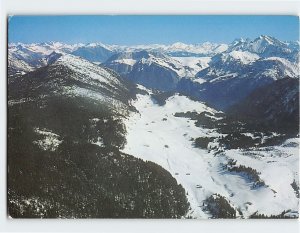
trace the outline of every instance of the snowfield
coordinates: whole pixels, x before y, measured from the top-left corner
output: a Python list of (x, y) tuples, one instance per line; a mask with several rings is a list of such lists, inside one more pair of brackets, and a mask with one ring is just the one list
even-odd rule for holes
[(243, 64), (248, 64), (255, 61), (259, 59), (259, 56), (256, 54), (251, 53), (249, 52), (233, 51), (229, 53), (229, 56), (236, 60), (240, 61)]
[(200, 71), (208, 67), (209, 65), (210, 60), (211, 62), (211, 57), (174, 57), (172, 58), (178, 61), (184, 66), (186, 66), (190, 68), (191, 70), (191, 75), (193, 75), (193, 76)]
[[(173, 116), (177, 112), (197, 111), (199, 113), (205, 111), (215, 114), (217, 112), (200, 102), (190, 100), (184, 96), (180, 96), (176, 94), (167, 99), (165, 106), (160, 106), (148, 95), (138, 95), (136, 100), (133, 104), (139, 113), (132, 113), (126, 121), (127, 131), (127, 143), (123, 151), (141, 159), (157, 163), (170, 172), (184, 188), (191, 207), (186, 217), (201, 218), (210, 218), (211, 214), (203, 209), (204, 201), (211, 195), (217, 193), (225, 197), (232, 207), (236, 209), (238, 218), (246, 218), (258, 211), (259, 214), (279, 214), (286, 210), (290, 210), (298, 216), (298, 205), (299, 200), (296, 196), (291, 184), (294, 180), (298, 182), (298, 149), (299, 143), (298, 139), (291, 139), (282, 145), (270, 148), (261, 148), (248, 151), (236, 150), (226, 150), (220, 153), (197, 148), (193, 146), (192, 138), (203, 137), (217, 137), (221, 135), (213, 129), (208, 129), (196, 127), (193, 120)], [(253, 183), (247, 179), (243, 173), (230, 172), (223, 167), (232, 159), (237, 160), (237, 164), (253, 168), (260, 172), (260, 177), (266, 184), (261, 187), (253, 188)]]

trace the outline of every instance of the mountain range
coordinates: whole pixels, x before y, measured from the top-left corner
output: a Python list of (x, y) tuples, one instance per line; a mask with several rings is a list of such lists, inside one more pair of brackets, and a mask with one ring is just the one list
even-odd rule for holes
[(197, 98), (217, 108), (224, 110), (245, 97), (257, 88), (284, 77), (299, 78), (299, 42), (283, 42), (269, 36), (261, 36), (253, 40), (245, 39), (234, 40), (230, 45), (222, 44), (205, 43), (197, 45), (188, 45), (181, 43), (175, 43), (171, 45), (150, 45), (128, 46), (106, 45), (100, 43), (80, 44), (68, 45), (56, 42), (35, 44), (10, 44), (8, 49), (9, 75), (25, 73), (46, 65), (44, 58), (53, 51), (72, 54), (83, 58), (96, 64), (100, 64), (112, 69), (132, 81), (150, 88), (155, 88), (162, 91), (178, 91)]
[(15, 43), (8, 44), (8, 213), (13, 218), (237, 218), (298, 218), (299, 194), (298, 162), (299, 133), (299, 42), (284, 42), (269, 36), (261, 36), (254, 39), (238, 39), (229, 44), (206, 43), (191, 45), (178, 42), (171, 45), (147, 45), (127, 46), (96, 43), (70, 45), (58, 42), (38, 43), (31, 44)]

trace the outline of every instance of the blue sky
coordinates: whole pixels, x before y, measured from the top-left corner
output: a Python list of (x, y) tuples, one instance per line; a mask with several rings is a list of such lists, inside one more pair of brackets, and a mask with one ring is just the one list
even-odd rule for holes
[(294, 16), (197, 16), (190, 15), (186, 16), (14, 16), (9, 19), (8, 37), (10, 42), (19, 42), (28, 43), (54, 41), (59, 41), (67, 43), (78, 43), (101, 42), (109, 44), (121, 44), (125, 45), (146, 44), (158, 43), (169, 44), (179, 41), (185, 43), (201, 43), (207, 41), (222, 43), (229, 43), (238, 38), (254, 38), (260, 35), (268, 35), (273, 36), (281, 40), (299, 40), (299, 18)]

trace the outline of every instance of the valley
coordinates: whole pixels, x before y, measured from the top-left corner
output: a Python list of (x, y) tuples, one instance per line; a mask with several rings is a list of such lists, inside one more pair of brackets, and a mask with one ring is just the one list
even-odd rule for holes
[(269, 36), (261, 36), (254, 39), (238, 39), (229, 44), (216, 44), (208, 42), (201, 44), (189, 45), (178, 42), (170, 45), (146, 45), (128, 46), (91, 43), (64, 44), (59, 42), (28, 44), (8, 44), (8, 211), (11, 218), (193, 218), (197, 219), (220, 218), (299, 218), (299, 190), (299, 42), (284, 42)]
[[(147, 94), (138, 96), (134, 105), (139, 113), (133, 113), (126, 122), (128, 133), (124, 152), (131, 154), (146, 161), (155, 162), (171, 173), (174, 178), (185, 188), (186, 194), (191, 207), (186, 217), (199, 218), (208, 218), (216, 217), (205, 208), (205, 202), (211, 195), (218, 194), (224, 196), (234, 210), (237, 218), (248, 218), (256, 211), (261, 214), (270, 215), (278, 215), (287, 210), (286, 216), (297, 210), (292, 207), (297, 206), (298, 200), (291, 185), (298, 176), (297, 153), (299, 142), (297, 138), (290, 139), (275, 147), (254, 147), (246, 149), (237, 149), (225, 150), (218, 141), (208, 143), (208, 147), (214, 149), (201, 149), (195, 147), (194, 139), (200, 137), (219, 138), (227, 134), (218, 133), (215, 129), (210, 129), (203, 127), (197, 127), (194, 120), (173, 116), (177, 113), (182, 111), (209, 112), (214, 116), (218, 112), (201, 103), (191, 100), (186, 97), (177, 94), (168, 98), (164, 106), (159, 106), (151, 97), (149, 89)], [(230, 171), (225, 167), (231, 160), (235, 160), (237, 165), (241, 165), (258, 170), (259, 176), (266, 183), (261, 187), (253, 188), (254, 181), (248, 178), (246, 172), (238, 172)]]

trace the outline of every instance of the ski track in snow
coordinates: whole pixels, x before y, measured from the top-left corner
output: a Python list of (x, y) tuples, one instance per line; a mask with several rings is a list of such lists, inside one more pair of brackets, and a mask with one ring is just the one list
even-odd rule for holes
[[(221, 135), (213, 130), (196, 127), (193, 120), (186, 118), (181, 118), (173, 116), (177, 112), (195, 111), (200, 112), (204, 111), (217, 112), (199, 102), (193, 101), (184, 96), (175, 95), (168, 99), (165, 106), (160, 106), (154, 103), (149, 95), (138, 95), (134, 105), (140, 113), (132, 113), (130, 117), (126, 120), (127, 132), (127, 143), (123, 151), (141, 159), (154, 162), (170, 172), (173, 177), (184, 187), (191, 207), (187, 215), (196, 218), (208, 218), (211, 216), (202, 209), (203, 202), (206, 198), (215, 193), (219, 193), (227, 198), (232, 206), (242, 211), (244, 217), (248, 217), (255, 212), (267, 214), (279, 214), (283, 211), (288, 209), (297, 210), (299, 201), (290, 185), (297, 176), (298, 166), (298, 145), (296, 148), (282, 147), (278, 146), (276, 149), (289, 155), (286, 157), (270, 157), (270, 152), (256, 152), (265, 154), (261, 159), (245, 156), (241, 150), (228, 150), (218, 155), (203, 149), (194, 148), (191, 139), (193, 138), (206, 136), (211, 137), (217, 137)], [(225, 171), (221, 166), (227, 162), (229, 158), (234, 158), (240, 164), (257, 169), (261, 173), (260, 177), (264, 179), (268, 186), (255, 189), (251, 189), (251, 183), (238, 174), (230, 173)], [(268, 162), (276, 160), (276, 163)], [(271, 189), (276, 190), (275, 194)], [(298, 143), (297, 139), (293, 140)]]

